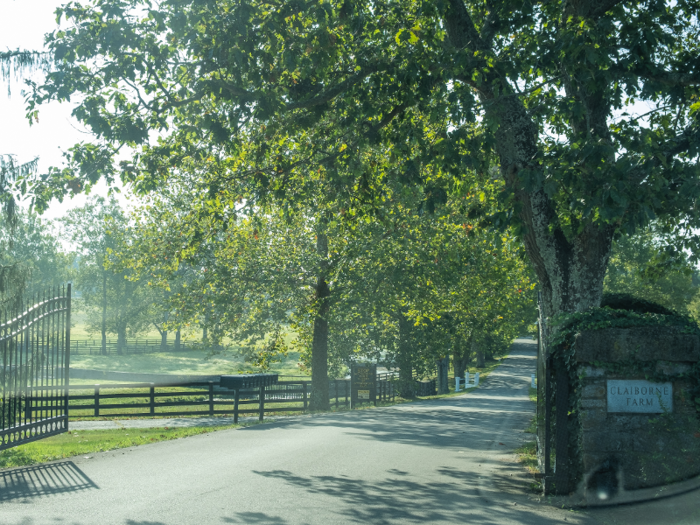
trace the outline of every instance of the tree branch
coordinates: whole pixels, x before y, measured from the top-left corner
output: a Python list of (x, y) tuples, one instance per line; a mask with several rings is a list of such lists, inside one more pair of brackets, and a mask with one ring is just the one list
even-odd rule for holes
[(449, 9), (444, 19), (449, 39), (453, 46), (458, 49), (481, 50), (487, 50), (488, 48), (480, 36), (466, 7), (463, 0), (449, 0)]

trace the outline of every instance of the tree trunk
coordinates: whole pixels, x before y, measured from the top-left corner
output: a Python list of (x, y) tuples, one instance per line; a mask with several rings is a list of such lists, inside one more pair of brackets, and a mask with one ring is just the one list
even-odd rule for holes
[(210, 345), (209, 344), (208, 337), (208, 323), (209, 317), (207, 313), (205, 313), (203, 322), (202, 327), (202, 343), (206, 346)]
[(311, 364), (312, 368), (311, 401), (309, 406), (311, 410), (326, 410), (330, 409), (328, 370), (328, 337), (329, 333), (328, 322), (328, 316), (330, 309), (330, 298), (331, 292), (326, 280), (328, 268), (327, 254), (328, 256), (327, 236), (323, 233), (317, 233), (317, 250), (321, 260), (319, 276), (317, 282), (315, 297), (318, 309), (314, 321)]
[(181, 348), (181, 332), (179, 328), (176, 332), (175, 336), (174, 349), (178, 352)]
[(101, 352), (103, 356), (107, 354), (106, 324), (107, 312), (107, 273), (103, 268), (103, 281), (102, 312), (101, 335)]
[(449, 393), (448, 375), (449, 367), (449, 356), (445, 356), (445, 357), (437, 361), (437, 386), (438, 394), (445, 394)]
[(453, 352), (453, 366), (455, 377), (463, 377), (469, 364), (471, 361), (472, 355), (470, 347), (470, 341), (460, 337), (457, 340)]
[(475, 366), (478, 368), (485, 368), (485, 354), (482, 345), (474, 338), (472, 341), (472, 353), (474, 353), (476, 357), (476, 362)]
[(415, 397), (416, 389), (413, 377), (413, 364), (411, 342), (411, 322), (401, 311), (399, 314), (399, 339), (397, 360), (397, 364), (399, 368), (399, 374), (398, 391), (400, 396), (405, 399), (409, 399)]
[(119, 323), (117, 327), (117, 355), (124, 355), (124, 349), (126, 345), (126, 323)]
[[(164, 327), (160, 332), (161, 338), (160, 350), (163, 352), (167, 352), (168, 348), (168, 332), (165, 328), (165, 324)], [(167, 323), (167, 322), (169, 318), (169, 314), (166, 312), (164, 315), (164, 324)]]

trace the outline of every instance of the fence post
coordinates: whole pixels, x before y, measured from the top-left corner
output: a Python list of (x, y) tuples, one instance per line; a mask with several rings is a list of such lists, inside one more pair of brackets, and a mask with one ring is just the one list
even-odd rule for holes
[(334, 380), (335, 386), (335, 405), (336, 411), (338, 408), (338, 380), (336, 379)]
[(209, 380), (209, 415), (212, 416), (214, 415), (214, 391), (213, 382)]
[(151, 383), (150, 390), (150, 403), (149, 401), (150, 414), (151, 416), (155, 415), (155, 388), (154, 383)]
[(348, 398), (349, 390), (349, 381), (346, 380), (344, 383), (345, 401), (345, 407), (348, 408), (349, 404), (349, 396)]
[(259, 421), (261, 422), (263, 421), (264, 413), (264, 403), (265, 391), (265, 387), (266, 386), (262, 385), (259, 388)]
[(240, 392), (239, 388), (235, 388), (234, 403), (234, 424), (238, 424), (239, 410), (239, 404)]
[(95, 417), (99, 416), (99, 397), (100, 385), (96, 383), (94, 390), (94, 415)]
[(307, 409), (307, 384), (306, 382), (302, 382), (303, 386), (303, 406), (305, 412)]

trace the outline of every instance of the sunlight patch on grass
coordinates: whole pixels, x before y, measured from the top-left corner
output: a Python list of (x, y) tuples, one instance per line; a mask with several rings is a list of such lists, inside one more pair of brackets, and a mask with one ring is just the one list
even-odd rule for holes
[(186, 437), (226, 429), (248, 426), (253, 423), (208, 427), (171, 428), (166, 427), (156, 428), (128, 428), (101, 430), (72, 431), (33, 442), (0, 452), (0, 468), (7, 468), (25, 466), (82, 455), (90, 455), (107, 451)]

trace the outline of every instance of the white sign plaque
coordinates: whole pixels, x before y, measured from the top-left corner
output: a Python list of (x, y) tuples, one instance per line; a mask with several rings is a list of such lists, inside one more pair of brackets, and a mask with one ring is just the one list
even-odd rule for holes
[(607, 380), (607, 412), (624, 413), (662, 413), (666, 411), (672, 412), (673, 390), (672, 383), (658, 383), (642, 380)]

